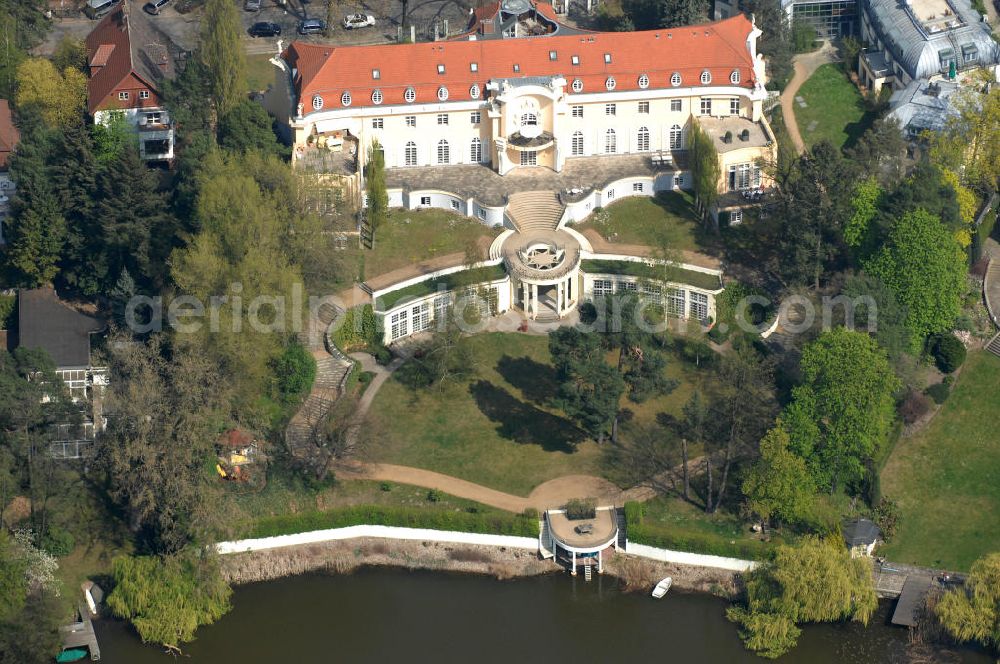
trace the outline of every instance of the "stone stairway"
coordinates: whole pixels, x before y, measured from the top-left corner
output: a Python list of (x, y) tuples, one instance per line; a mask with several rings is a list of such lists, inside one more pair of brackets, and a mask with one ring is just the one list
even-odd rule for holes
[(554, 551), (550, 548), (552, 544), (551, 537), (547, 520), (544, 516), (539, 521), (539, 555), (544, 560), (554, 558)]
[(626, 520), (624, 508), (616, 508), (616, 521), (618, 529), (618, 549), (623, 552), (626, 551), (627, 535), (627, 520)]
[(310, 394), (288, 424), (285, 434), (285, 443), (294, 458), (300, 459), (307, 456), (313, 444), (313, 435), (339, 397), (353, 366), (353, 361), (343, 355), (330, 338), (331, 323), (344, 314), (343, 309), (331, 303), (325, 303), (319, 307), (315, 317), (311, 317), (306, 329), (298, 335), (300, 340), (310, 351), (316, 360), (316, 375)]
[(1000, 357), (1000, 332), (988, 342), (985, 348), (989, 352), (999, 357)]
[(513, 193), (509, 196), (506, 210), (506, 214), (519, 232), (524, 232), (544, 230), (555, 230), (558, 226), (563, 214), (564, 208), (556, 193), (551, 191), (529, 191)]

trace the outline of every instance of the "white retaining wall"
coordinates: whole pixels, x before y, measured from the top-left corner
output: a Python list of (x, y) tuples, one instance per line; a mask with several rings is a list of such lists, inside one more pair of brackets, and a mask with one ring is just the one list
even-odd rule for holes
[(219, 554), (228, 554), (272, 549), (292, 546), (358, 538), (377, 538), (471, 544), (538, 550), (538, 538), (473, 533), (375, 525), (358, 525), (347, 527), (305, 532), (295, 534), (218, 543), (215, 548)]
[(731, 571), (744, 572), (752, 570), (757, 566), (757, 562), (719, 556), (667, 550), (634, 543), (629, 541), (626, 546), (626, 554), (664, 562), (722, 569)]
[[(216, 543), (216, 551), (221, 555), (275, 549), (284, 547), (360, 538), (375, 538), (424, 541), (504, 547), (538, 551), (539, 538), (472, 533), (376, 525), (359, 525), (278, 536)], [(627, 554), (659, 561), (740, 572), (752, 570), (757, 566), (757, 562), (717, 556), (669, 550), (628, 542), (625, 550)]]

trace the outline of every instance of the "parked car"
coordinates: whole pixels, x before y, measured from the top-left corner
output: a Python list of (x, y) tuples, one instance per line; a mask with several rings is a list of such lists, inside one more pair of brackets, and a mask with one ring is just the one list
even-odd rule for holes
[(298, 27), (298, 33), (302, 35), (316, 34), (324, 32), (326, 29), (326, 23), (319, 19), (306, 19), (301, 22)]
[(261, 7), (261, 0), (245, 0), (244, 7), (245, 11), (254, 12), (260, 11)]
[(143, 6), (143, 10), (147, 13), (154, 16), (159, 14), (162, 8), (168, 4), (171, 0), (153, 0), (147, 3)]
[(270, 37), (279, 36), (281, 33), (281, 26), (278, 24), (270, 22), (256, 22), (248, 30), (250, 36), (255, 38), (258, 37)]
[(373, 26), (375, 23), (375, 17), (369, 14), (357, 13), (345, 17), (343, 21), (343, 25), (345, 29), (352, 29)]
[(83, 10), (86, 16), (92, 19), (97, 19), (102, 17), (109, 13), (117, 4), (118, 0), (88, 0)]

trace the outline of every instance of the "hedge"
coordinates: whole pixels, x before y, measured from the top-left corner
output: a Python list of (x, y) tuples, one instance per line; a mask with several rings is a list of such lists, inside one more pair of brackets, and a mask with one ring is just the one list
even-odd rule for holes
[(516, 536), (538, 537), (538, 520), (527, 516), (495, 512), (478, 513), (446, 511), (440, 509), (369, 505), (358, 505), (333, 510), (274, 516), (257, 519), (248, 536), (253, 538), (279, 536), (311, 531), (360, 525), (379, 525)]

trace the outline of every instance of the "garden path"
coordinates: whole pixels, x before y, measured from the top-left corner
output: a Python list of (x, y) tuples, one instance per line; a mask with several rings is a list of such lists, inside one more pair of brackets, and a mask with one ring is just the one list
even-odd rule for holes
[(801, 86), (821, 65), (834, 61), (836, 56), (836, 51), (831, 42), (826, 41), (821, 48), (814, 52), (798, 55), (793, 58), (794, 66), (794, 73), (792, 78), (788, 83), (780, 96), (780, 100), (784, 122), (788, 134), (798, 153), (804, 153), (806, 148), (798, 126), (795, 113), (796, 97)]

